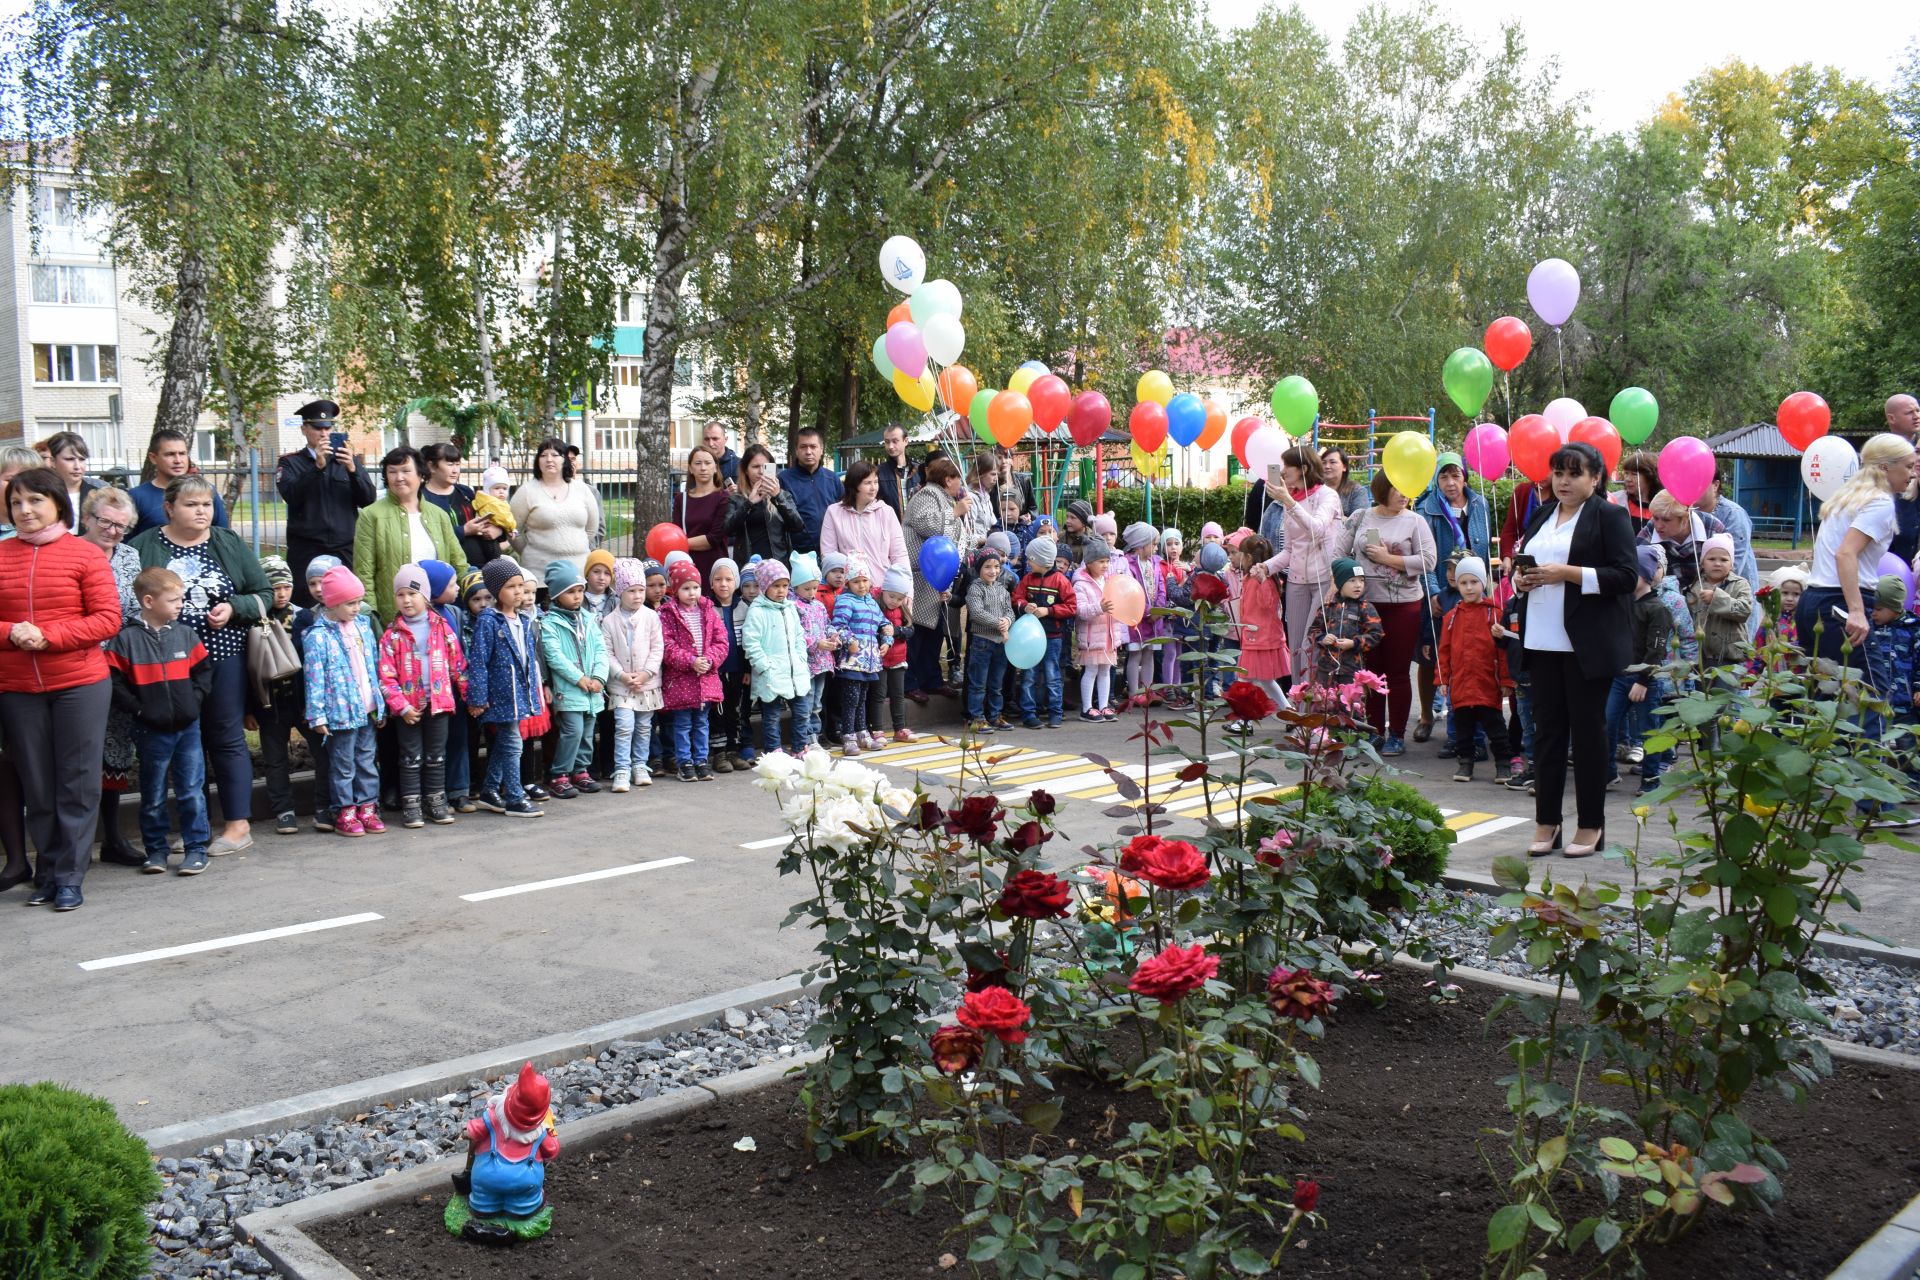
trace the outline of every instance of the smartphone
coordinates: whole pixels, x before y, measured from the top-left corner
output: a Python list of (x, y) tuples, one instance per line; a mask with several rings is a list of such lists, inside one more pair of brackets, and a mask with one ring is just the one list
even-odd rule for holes
[(1267, 466), (1266, 485), (1269, 490), (1276, 492), (1284, 491), (1286, 488), (1283, 465), (1278, 463), (1271, 463)]
[(1364, 541), (1366, 545), (1376, 547), (1381, 545), (1382, 539), (1380, 530), (1375, 527), (1368, 527), (1364, 532)]
[(346, 447), (348, 438), (347, 433), (340, 431), (333, 431), (329, 437), (331, 449), (336, 451)]
[(1847, 610), (1842, 606), (1836, 605), (1831, 608), (1831, 613), (1834, 618), (1844, 624), (1847, 620), (1848, 616)]
[(1512, 558), (1512, 572), (1517, 573), (1527, 570), (1531, 570), (1537, 567), (1537, 561), (1533, 555), (1525, 553), (1516, 553)]

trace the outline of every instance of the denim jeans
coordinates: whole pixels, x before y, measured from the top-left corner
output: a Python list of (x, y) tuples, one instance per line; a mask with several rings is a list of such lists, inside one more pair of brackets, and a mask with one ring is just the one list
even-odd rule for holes
[(822, 672), (812, 676), (811, 691), (807, 704), (809, 723), (805, 739), (808, 744), (816, 743), (820, 740), (823, 728), (823, 706), (830, 673)]
[(456, 692), (453, 711), (449, 720), (446, 744), (446, 773), (445, 780), (447, 796), (456, 800), (467, 795), (471, 787), (468, 746), (468, 734), (473, 731), (464, 700)]
[(329, 735), (329, 760), (331, 797), (340, 809), (376, 803), (379, 797), (379, 778), (376, 762), (376, 730), (370, 723), (363, 723), (357, 726), (332, 729)]
[(183, 848), (188, 853), (205, 852), (211, 839), (206, 794), (205, 760), (199, 723), (169, 733), (135, 725), (141, 799), (139, 822), (146, 856), (164, 859), (169, 853), (169, 829), (166, 807), (168, 782), (171, 777)]
[(704, 705), (698, 707), (671, 711), (674, 757), (678, 764), (699, 764), (707, 761), (709, 750), (708, 708)]
[(812, 717), (810, 695), (803, 694), (792, 698), (774, 698), (757, 702), (756, 707), (761, 719), (761, 747), (764, 752), (771, 753), (781, 750), (781, 736), (780, 729), (783, 712), (790, 710), (792, 719), (790, 752), (797, 755), (811, 742), (810, 727)]
[(1532, 759), (1534, 727), (1530, 680), (1523, 674), (1516, 678), (1513, 696), (1515, 709), (1514, 719), (1517, 723), (1517, 732), (1510, 724), (1509, 741), (1518, 744), (1520, 754), (1528, 760)]
[(651, 734), (654, 712), (616, 706), (613, 710), (614, 735), (613, 748), (613, 767), (617, 770), (637, 771), (647, 769), (647, 744)]
[(556, 777), (573, 775), (588, 768), (592, 760), (595, 723), (594, 713), (582, 710), (556, 710), (552, 714), (558, 729), (558, 740), (552, 764), (552, 776)]
[(487, 768), (481, 789), (509, 802), (524, 800), (525, 796), (521, 773), (523, 743), (517, 721), (487, 726), (492, 734)]
[[(1668, 696), (1668, 681), (1656, 678), (1651, 683), (1646, 696), (1639, 704), (1630, 701), (1630, 691), (1642, 677), (1623, 674), (1614, 678), (1608, 697), (1607, 716), (1609, 762), (1614, 759), (1621, 744), (1641, 744), (1655, 729), (1653, 712)], [(1671, 756), (1669, 752), (1644, 757), (1640, 768), (1643, 780), (1657, 777)]]
[(1063, 637), (1049, 635), (1043, 659), (1028, 671), (1022, 684), (1020, 705), (1024, 720), (1034, 720), (1042, 717), (1054, 724), (1060, 723), (1064, 716), (1061, 665)]
[(1003, 711), (1002, 690), (1007, 666), (1003, 641), (975, 634), (971, 637), (968, 651), (966, 684), (967, 716), (973, 720), (997, 720)]

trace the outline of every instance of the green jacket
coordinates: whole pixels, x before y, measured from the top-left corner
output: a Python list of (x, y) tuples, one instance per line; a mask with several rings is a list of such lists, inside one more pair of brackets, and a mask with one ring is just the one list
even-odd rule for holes
[(569, 611), (551, 605), (541, 612), (539, 623), (540, 648), (547, 665), (556, 710), (596, 713), (605, 705), (605, 693), (589, 693), (578, 684), (582, 678), (598, 679), (604, 687), (612, 672), (599, 619), (585, 609)]
[[(263, 618), (271, 604), (272, 591), (259, 561), (246, 541), (228, 529), (215, 526), (209, 529), (208, 551), (235, 585), (229, 601), (234, 611), (233, 626), (247, 627)], [(160, 540), (165, 525), (144, 531), (128, 543), (139, 555), (141, 569), (167, 566), (171, 555)]]
[[(385, 497), (360, 510), (355, 528), (352, 565), (383, 625), (392, 623), (397, 611), (392, 588), (393, 577), (403, 565), (414, 561), (407, 513), (393, 501)], [(439, 559), (451, 565), (457, 578), (469, 568), (458, 532), (443, 509), (423, 498), (420, 504), (423, 523)]]
[(776, 603), (762, 594), (752, 602), (740, 634), (741, 643), (752, 671), (751, 694), (756, 702), (799, 697), (810, 691), (811, 681), (807, 648), (802, 620), (792, 601)]

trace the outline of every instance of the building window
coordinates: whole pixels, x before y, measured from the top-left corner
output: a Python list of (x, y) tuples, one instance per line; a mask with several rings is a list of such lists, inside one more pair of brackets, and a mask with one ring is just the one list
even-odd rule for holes
[(597, 454), (613, 452), (631, 452), (636, 446), (637, 420), (629, 418), (595, 418), (591, 450)]
[(58, 420), (38, 419), (34, 425), (40, 439), (44, 439), (63, 432), (72, 432), (81, 436), (88, 448), (90, 474), (97, 474), (109, 468), (128, 465), (133, 461), (123, 451), (120, 429), (110, 420)]
[(84, 254), (97, 255), (100, 251), (100, 234), (95, 220), (86, 216), (74, 191), (68, 188), (43, 186), (38, 189), (36, 200), (36, 218), (41, 250), (55, 254)]
[(35, 343), (33, 347), (35, 382), (45, 384), (73, 383), (90, 384), (117, 384), (117, 348), (112, 345)]
[(640, 365), (638, 361), (619, 360), (614, 362), (613, 372), (616, 385), (624, 387), (637, 387), (641, 384)]
[(31, 288), (31, 302), (41, 304), (88, 306), (114, 306), (112, 269), (104, 267), (36, 264), (32, 267)]

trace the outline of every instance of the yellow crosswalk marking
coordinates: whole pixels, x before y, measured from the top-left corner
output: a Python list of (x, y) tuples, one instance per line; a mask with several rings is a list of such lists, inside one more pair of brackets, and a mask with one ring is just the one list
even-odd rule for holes
[(1495, 818), (1500, 815), (1488, 812), (1462, 812), (1451, 815), (1445, 819), (1446, 825), (1451, 829), (1457, 832)]

